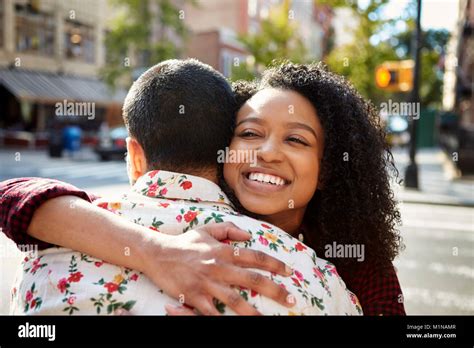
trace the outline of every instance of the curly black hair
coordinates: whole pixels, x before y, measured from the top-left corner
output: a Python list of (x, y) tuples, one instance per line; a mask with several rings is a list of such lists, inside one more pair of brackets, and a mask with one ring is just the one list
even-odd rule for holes
[[(345, 78), (329, 71), (323, 63), (317, 63), (302, 65), (284, 62), (265, 70), (260, 80), (249, 82), (240, 80), (232, 85), (240, 108), (255, 92), (265, 88), (277, 88), (295, 91), (308, 99), (316, 109), (325, 134), (325, 143), (320, 172), (320, 183), (316, 192), (307, 207), (303, 223), (305, 242), (324, 258), (326, 245), (332, 245), (334, 241), (339, 245), (355, 244), (364, 245), (366, 260), (379, 265), (386, 265), (395, 258), (403, 247), (402, 241), (397, 227), (400, 223), (400, 215), (390, 184), (390, 174), (398, 175), (389, 146), (385, 140), (385, 134), (375, 107), (363, 98)], [(347, 268), (355, 265), (356, 258), (337, 258), (325, 257), (339, 267)]]

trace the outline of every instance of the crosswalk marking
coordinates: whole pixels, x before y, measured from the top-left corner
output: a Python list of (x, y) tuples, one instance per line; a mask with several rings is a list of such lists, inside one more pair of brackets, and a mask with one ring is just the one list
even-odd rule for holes
[(445, 264), (438, 262), (428, 262), (418, 261), (414, 259), (408, 259), (404, 258), (406, 259), (398, 260), (395, 264), (398, 269), (419, 270), (424, 270), (425, 275), (432, 274), (436, 274), (436, 276), (443, 275), (466, 278), (470, 280), (474, 278), (474, 268), (466, 265)]
[[(434, 313), (439, 313), (439, 307), (445, 308), (452, 313), (454, 309), (464, 312), (470, 312), (474, 311), (474, 296), (461, 294), (457, 292), (445, 291), (440, 291), (429, 289), (414, 287), (403, 287), (403, 291), (405, 302), (409, 301), (413, 303), (423, 304), (429, 308)], [(411, 315), (422, 314), (428, 314), (426, 313), (416, 313), (410, 312)]]

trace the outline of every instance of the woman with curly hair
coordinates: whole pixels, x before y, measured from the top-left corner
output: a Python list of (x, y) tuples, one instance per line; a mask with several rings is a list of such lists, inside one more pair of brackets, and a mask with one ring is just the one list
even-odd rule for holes
[[(234, 135), (230, 150), (258, 151), (258, 167), (248, 163), (224, 164), (222, 185), (230, 198), (248, 214), (269, 222), (294, 235), (298, 235), (321, 256), (334, 263), (349, 288), (357, 295), (366, 314), (404, 314), (402, 293), (391, 261), (397, 256), (402, 244), (396, 226), (401, 221), (388, 177), (391, 170), (398, 175), (375, 108), (368, 102), (342, 77), (330, 72), (321, 64), (299, 65), (286, 62), (265, 71), (260, 81), (249, 82), (239, 81), (233, 87), (239, 104)], [(341, 247), (361, 247), (365, 255), (351, 255), (336, 253), (335, 246)]]

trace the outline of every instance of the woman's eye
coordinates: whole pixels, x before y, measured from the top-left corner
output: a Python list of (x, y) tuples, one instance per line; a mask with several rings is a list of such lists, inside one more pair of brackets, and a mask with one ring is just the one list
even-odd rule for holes
[(288, 140), (292, 142), (298, 143), (303, 145), (308, 146), (308, 144), (303, 140), (299, 138), (295, 137), (289, 137)]
[(242, 137), (254, 137), (258, 136), (257, 134), (251, 131), (245, 131), (241, 132), (239, 136)]

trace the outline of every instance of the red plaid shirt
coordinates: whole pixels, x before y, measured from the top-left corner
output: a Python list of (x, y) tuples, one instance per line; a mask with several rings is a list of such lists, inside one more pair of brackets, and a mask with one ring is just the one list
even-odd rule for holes
[[(47, 200), (61, 196), (70, 195), (76, 196), (91, 202), (98, 198), (79, 189), (72, 185), (52, 179), (36, 178), (21, 178), (0, 182), (0, 227), (5, 235), (11, 239), (18, 245), (37, 244), (39, 249), (44, 249), (54, 245), (39, 240), (28, 235), (27, 230), (36, 209)], [(357, 270), (347, 270), (338, 268), (338, 272), (344, 280), (348, 288), (358, 296), (365, 315), (405, 315), (402, 292), (393, 264), (387, 268), (375, 267), (367, 262), (363, 262)]]

